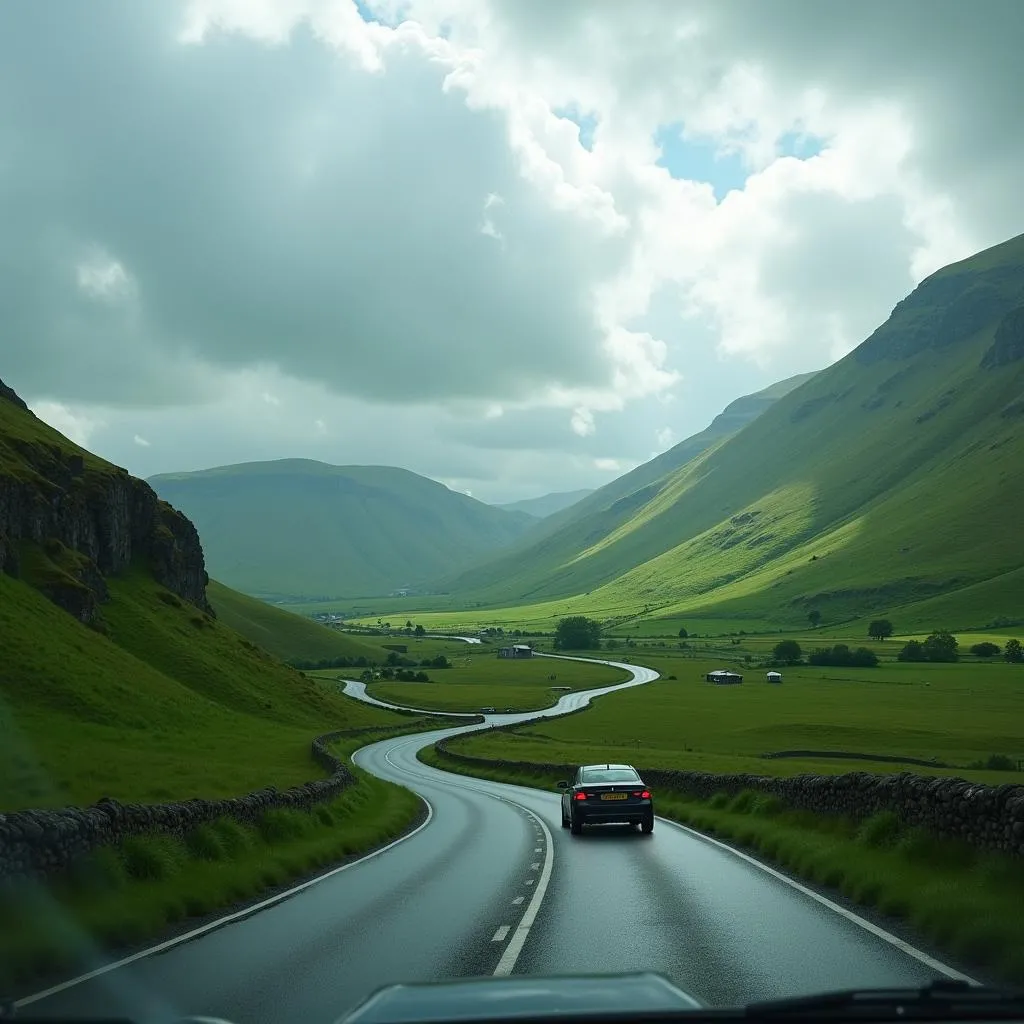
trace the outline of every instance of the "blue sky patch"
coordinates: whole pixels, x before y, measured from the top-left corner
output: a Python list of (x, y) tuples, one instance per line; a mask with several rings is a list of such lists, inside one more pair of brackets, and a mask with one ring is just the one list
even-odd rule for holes
[(581, 145), (589, 151), (593, 149), (594, 134), (598, 121), (597, 117), (591, 114), (583, 114), (576, 108), (571, 106), (563, 108), (555, 108), (554, 112), (558, 117), (570, 120), (578, 126)]
[(654, 141), (662, 153), (656, 164), (665, 168), (674, 179), (706, 182), (712, 186), (716, 199), (721, 201), (730, 190), (743, 188), (749, 173), (738, 153), (721, 153), (710, 143), (684, 139), (680, 123), (660, 125), (654, 136)]
[(827, 144), (819, 137), (802, 133), (790, 132), (782, 136), (779, 141), (779, 151), (781, 156), (788, 157), (793, 157), (803, 160), (808, 159), (821, 153)]

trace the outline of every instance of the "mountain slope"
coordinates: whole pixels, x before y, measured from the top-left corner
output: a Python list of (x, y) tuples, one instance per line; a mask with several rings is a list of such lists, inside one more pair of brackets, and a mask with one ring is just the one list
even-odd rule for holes
[(318, 662), (324, 659), (365, 657), (369, 662), (383, 662), (388, 652), (368, 640), (335, 630), (312, 619), (301, 616), (239, 593), (211, 579), (207, 591), (209, 600), (220, 621), (241, 635), (284, 661)]
[(321, 598), (374, 596), (419, 585), (511, 543), (536, 521), (530, 516), (493, 507), (403, 469), (372, 466), (334, 466), (310, 460), (291, 459), (223, 467), (199, 472), (155, 476), (149, 481), (159, 495), (189, 516), (198, 528), (212, 575), (234, 589), (258, 596)]
[(956, 625), (985, 624), (986, 617), (1024, 618), (1018, 579), (1024, 553), (1020, 545), (1020, 513), (1024, 497), (1024, 235), (931, 275), (863, 345), (767, 410), (756, 422), (678, 469), (611, 531), (588, 537), (571, 558), (555, 551), (547, 576), (527, 594), (523, 579), (512, 580), (503, 597), (509, 603), (541, 593), (581, 594), (619, 568), (614, 580), (563, 606), (610, 617), (634, 614), (743, 616), (784, 623), (803, 621), (810, 608), (820, 610), (828, 621), (902, 608), (961, 591), (971, 600), (943, 603), (944, 613), (972, 619)]
[(538, 518), (545, 518), (571, 506), (593, 493), (593, 489), (584, 489), (568, 492), (556, 492), (529, 499), (503, 504), (496, 506), (507, 511), (525, 513)]
[(576, 593), (612, 579), (642, 561), (665, 549), (658, 540), (641, 554), (616, 550), (614, 558), (590, 563), (590, 570), (581, 575), (574, 558), (630, 521), (636, 512), (657, 496), (675, 472), (754, 421), (783, 396), (800, 387), (816, 375), (809, 373), (788, 378), (752, 395), (742, 397), (729, 404), (708, 427), (537, 525), (508, 551), (438, 585), (456, 596), (456, 600), (466, 596), (485, 602), (533, 600)]
[(310, 755), (310, 738), (329, 729), (391, 721), (388, 713), (354, 703), (292, 670), (220, 622), (208, 609), (202, 552), (190, 523), (161, 502), (145, 483), (88, 453), (33, 416), (9, 389), (0, 384), (0, 731), (0, 809), (91, 802), (106, 794), (122, 801), (236, 795), (270, 784), (283, 788), (320, 774)]

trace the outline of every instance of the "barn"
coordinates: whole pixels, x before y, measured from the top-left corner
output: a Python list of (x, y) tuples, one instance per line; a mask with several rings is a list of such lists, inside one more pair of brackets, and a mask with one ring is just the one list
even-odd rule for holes
[(533, 656), (533, 651), (530, 646), (523, 644), (518, 644), (507, 647), (500, 648), (498, 654), (499, 658), (511, 658), (515, 659), (524, 658), (529, 658)]

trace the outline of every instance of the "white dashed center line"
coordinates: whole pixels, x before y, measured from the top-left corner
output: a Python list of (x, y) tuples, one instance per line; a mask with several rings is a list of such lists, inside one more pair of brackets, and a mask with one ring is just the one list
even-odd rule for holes
[(510, 925), (502, 925), (497, 930), (492, 938), (491, 942), (500, 942), (504, 941), (510, 930)]
[(524, 899), (524, 896), (518, 896), (512, 900), (513, 905), (518, 905), (522, 903)]

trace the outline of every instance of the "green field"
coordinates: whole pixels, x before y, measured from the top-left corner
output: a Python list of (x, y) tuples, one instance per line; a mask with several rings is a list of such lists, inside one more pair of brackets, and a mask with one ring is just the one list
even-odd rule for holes
[(590, 689), (614, 684), (629, 679), (624, 671), (600, 665), (542, 658), (515, 660), (498, 659), (494, 653), (482, 654), (463, 644), (462, 657), (455, 660), (450, 670), (427, 670), (433, 681), (426, 683), (404, 683), (381, 681), (371, 684), (368, 691), (379, 699), (411, 707), (450, 711), (475, 711), (491, 706), (503, 711), (509, 708), (520, 712), (548, 707), (556, 702), (560, 694), (550, 688), (564, 686), (574, 690)]
[(764, 683), (764, 669), (742, 669), (746, 679), (740, 686), (714, 686), (703, 681), (704, 675), (724, 662), (657, 654), (650, 649), (632, 659), (675, 677), (603, 697), (585, 714), (520, 726), (509, 732), (477, 734), (455, 742), (452, 748), (468, 754), (526, 762), (557, 763), (620, 760), (643, 766), (734, 773), (790, 775), (804, 772), (899, 771), (901, 765), (878, 761), (803, 758), (765, 759), (761, 754), (792, 750), (835, 751), (902, 756), (947, 763), (949, 768), (902, 765), (907, 770), (928, 774), (959, 775), (991, 783), (1024, 782), (1024, 773), (970, 767), (995, 755), (1024, 760), (1024, 666), (1001, 663), (940, 665), (886, 664), (874, 669), (798, 667), (786, 669), (781, 687)]
[(364, 657), (373, 662), (383, 661), (386, 654), (371, 638), (344, 633), (283, 607), (278, 607), (240, 593), (212, 580), (207, 589), (207, 596), (221, 622), (284, 661), (329, 659), (341, 657)]

